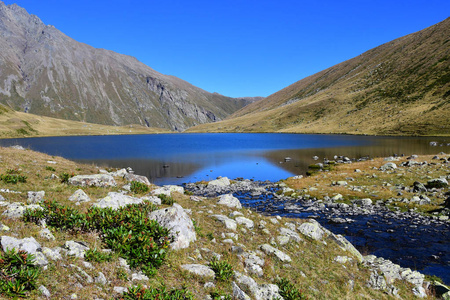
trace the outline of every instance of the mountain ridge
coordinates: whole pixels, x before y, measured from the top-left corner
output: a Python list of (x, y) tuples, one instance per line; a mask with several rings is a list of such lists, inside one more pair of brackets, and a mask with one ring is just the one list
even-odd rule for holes
[(65, 119), (110, 125), (140, 124), (150, 127), (159, 127), (179, 131), (200, 123), (218, 121), (251, 102), (242, 98), (232, 98), (208, 92), (172, 75), (163, 75), (131, 56), (116, 53), (110, 50), (94, 48), (86, 44), (77, 42), (51, 25), (45, 25), (36, 15), (31, 15), (23, 8), (15, 4), (7, 5), (0, 1), (0, 102), (16, 110)]
[(267, 97), (256, 105), (251, 104), (234, 113), (224, 121), (210, 126), (197, 126), (189, 131), (223, 131), (324, 133), (433, 135), (450, 135), (450, 121), (446, 117), (450, 112), (450, 41), (450, 17), (443, 21), (425, 29), (388, 42), (350, 59), (305, 78)]

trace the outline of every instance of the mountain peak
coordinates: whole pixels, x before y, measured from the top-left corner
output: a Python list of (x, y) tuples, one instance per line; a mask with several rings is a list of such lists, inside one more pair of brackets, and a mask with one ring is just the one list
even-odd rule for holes
[(47, 116), (110, 125), (140, 124), (151, 127), (158, 127), (181, 131), (198, 124), (220, 120), (247, 104), (246, 99), (235, 99), (207, 92), (173, 76), (167, 76), (159, 73), (130, 56), (119, 54), (109, 50), (97, 49), (69, 38), (51, 25), (45, 25), (37, 16), (31, 15), (23, 8), (15, 4), (6, 6), (0, 1), (0, 84), (0, 102), (16, 110)]

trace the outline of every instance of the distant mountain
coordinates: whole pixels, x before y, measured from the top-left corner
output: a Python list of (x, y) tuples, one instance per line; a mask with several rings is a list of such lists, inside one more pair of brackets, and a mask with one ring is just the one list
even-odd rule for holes
[(113, 125), (140, 124), (146, 126), (164, 128), (181, 131), (193, 125), (220, 120), (251, 102), (243, 98), (237, 99), (226, 97), (216, 93), (209, 93), (178, 78), (161, 74), (132, 57), (101, 49), (96, 49), (88, 45), (77, 42), (50, 25), (45, 25), (37, 16), (28, 14), (26, 10), (14, 4), (8, 6), (0, 1), (0, 102), (16, 110), (65, 119)]
[(386, 134), (429, 135), (450, 135), (450, 17), (442, 22), (418, 32), (405, 36), (370, 50), (356, 57), (301, 80), (268, 97), (261, 101), (249, 105), (230, 116), (226, 121), (195, 127), (191, 131), (205, 131), (288, 132), (319, 133)]

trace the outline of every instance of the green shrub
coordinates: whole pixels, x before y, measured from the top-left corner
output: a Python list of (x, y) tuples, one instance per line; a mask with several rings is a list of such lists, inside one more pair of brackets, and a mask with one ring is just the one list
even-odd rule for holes
[(159, 194), (158, 196), (161, 200), (162, 204), (169, 205), (173, 205), (174, 201), (175, 202), (173, 198), (170, 196), (168, 196), (164, 194)]
[(232, 300), (232, 297), (229, 295), (224, 294), (223, 292), (217, 291), (212, 291), (210, 294), (211, 298), (214, 300)]
[(126, 259), (132, 268), (141, 268), (144, 273), (148, 276), (154, 275), (156, 268), (162, 265), (166, 257), (168, 247), (171, 241), (169, 238), (169, 230), (161, 226), (154, 220), (148, 219), (148, 215), (151, 211), (155, 210), (155, 206), (147, 201), (139, 204), (128, 205), (115, 210), (108, 208), (91, 207), (86, 213), (82, 214), (70, 207), (61, 205), (53, 201), (44, 201), (44, 206), (43, 210), (27, 210), (24, 215), (24, 220), (30, 222), (34, 222), (38, 224), (41, 220), (45, 220), (48, 225), (57, 228), (65, 230), (85, 231), (95, 231), (99, 232), (106, 246), (114, 251)]
[(54, 168), (50, 166), (46, 166), (46, 170), (54, 172), (56, 171), (55, 168)]
[(222, 261), (214, 260), (209, 263), (210, 268), (215, 272), (215, 278), (219, 281), (229, 281), (233, 275), (233, 269), (231, 265), (226, 261)]
[(94, 249), (90, 249), (85, 252), (85, 260), (88, 261), (100, 262), (111, 261), (113, 257), (113, 253), (109, 252), (102, 251), (98, 251), (95, 247)]
[(16, 184), (20, 182), (21, 183), (26, 183), (27, 179), (27, 177), (22, 175), (14, 174), (0, 174), (0, 180), (1, 180), (6, 183)]
[(38, 209), (34, 210), (26, 210), (23, 217), (25, 221), (29, 222), (33, 222), (39, 224), (41, 220), (44, 220), (48, 226), (51, 226), (58, 229), (65, 230), (85, 231), (87, 227), (86, 219), (84, 214), (80, 214), (77, 210), (68, 206), (64, 206), (54, 201), (45, 200), (43, 203), (43, 209), (41, 210)]
[(186, 288), (176, 289), (167, 290), (165, 286), (161, 286), (160, 288), (146, 288), (140, 285), (128, 288), (128, 291), (124, 293), (116, 299), (133, 300), (190, 300), (194, 300), (193, 296)]
[(61, 183), (68, 183), (70, 178), (74, 177), (75, 175), (73, 173), (69, 174), (69, 173), (64, 172), (62, 173), (61, 173), (59, 177), (60, 177)]
[(21, 296), (26, 296), (27, 292), (36, 289), (37, 284), (36, 281), (40, 273), (40, 268), (34, 265), (35, 256), (22, 250), (17, 251), (14, 249), (8, 250), (4, 253), (0, 255), (0, 294), (14, 297)]
[(132, 181), (131, 183), (130, 190), (135, 194), (144, 194), (148, 192), (149, 191), (149, 187), (145, 184), (137, 181)]
[(279, 294), (286, 300), (303, 300), (308, 299), (305, 295), (292, 284), (289, 280), (285, 278), (281, 278), (281, 279), (276, 282), (276, 283), (279, 287)]

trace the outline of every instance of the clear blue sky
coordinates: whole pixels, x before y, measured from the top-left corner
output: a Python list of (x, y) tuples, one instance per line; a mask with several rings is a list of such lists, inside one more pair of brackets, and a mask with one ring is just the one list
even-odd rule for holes
[(191, 0), (187, 1), (173, 0), (121, 0), (38, 0), (4, 0), (5, 4), (15, 3), (41, 18), (44, 23), (52, 25), (79, 42), (133, 56), (161, 73), (176, 76), (208, 91), (234, 97), (247, 96), (267, 96), (305, 77), (358, 55), (365, 51), (399, 37), (418, 31), (441, 21), (450, 16), (450, 0), (403, 1), (399, 0), (315, 1), (267, 0)]

